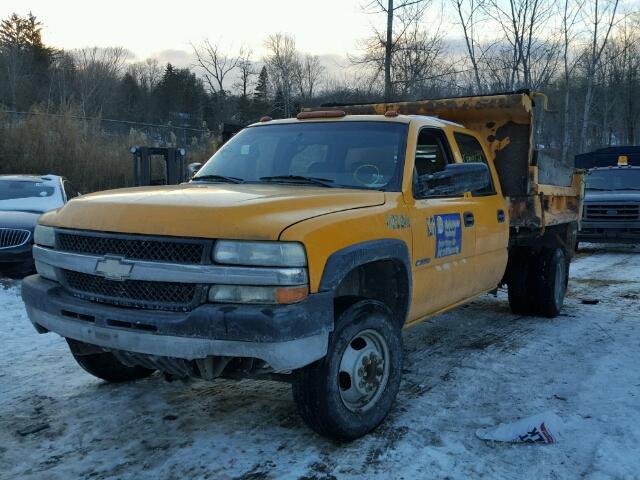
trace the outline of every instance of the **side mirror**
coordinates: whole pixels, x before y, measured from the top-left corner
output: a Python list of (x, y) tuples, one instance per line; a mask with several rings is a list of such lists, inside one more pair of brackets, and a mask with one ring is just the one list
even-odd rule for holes
[(479, 191), (491, 186), (491, 177), (489, 169), (486, 164), (479, 162), (472, 163), (458, 163), (448, 164), (444, 170), (419, 177), (418, 183), (422, 196), (431, 196), (458, 195), (467, 192), (472, 192)]
[(191, 178), (202, 168), (203, 164), (198, 162), (188, 164), (187, 169), (189, 174), (189, 178)]

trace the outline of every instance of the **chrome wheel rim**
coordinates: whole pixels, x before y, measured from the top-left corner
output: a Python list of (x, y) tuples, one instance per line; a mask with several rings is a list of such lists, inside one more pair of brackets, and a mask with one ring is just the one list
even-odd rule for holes
[(369, 329), (360, 332), (353, 337), (342, 354), (338, 376), (339, 391), (341, 399), (346, 408), (353, 412), (365, 411), (375, 405), (386, 388), (389, 376), (389, 350), (386, 340), (377, 331)]

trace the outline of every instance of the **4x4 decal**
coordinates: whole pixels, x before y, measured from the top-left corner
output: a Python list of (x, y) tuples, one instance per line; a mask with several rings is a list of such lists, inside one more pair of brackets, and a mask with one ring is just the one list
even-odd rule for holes
[(388, 215), (386, 221), (388, 229), (396, 230), (401, 229), (405, 229), (410, 227), (410, 220), (408, 216), (404, 215)]

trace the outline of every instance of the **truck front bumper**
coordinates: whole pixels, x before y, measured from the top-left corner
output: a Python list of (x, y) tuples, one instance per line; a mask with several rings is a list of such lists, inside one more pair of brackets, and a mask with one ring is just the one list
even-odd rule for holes
[(599, 243), (640, 243), (640, 222), (595, 222), (582, 220), (577, 240), (581, 241)]
[(295, 370), (326, 356), (329, 334), (333, 327), (333, 296), (331, 292), (312, 294), (302, 302), (286, 305), (205, 304), (185, 313), (124, 308), (87, 301), (71, 296), (57, 283), (35, 275), (24, 278), (22, 285), (22, 295), (30, 320), (41, 334), (50, 331), (65, 337), (101, 347), (105, 349), (192, 360), (214, 356), (255, 358), (265, 361), (277, 372)]

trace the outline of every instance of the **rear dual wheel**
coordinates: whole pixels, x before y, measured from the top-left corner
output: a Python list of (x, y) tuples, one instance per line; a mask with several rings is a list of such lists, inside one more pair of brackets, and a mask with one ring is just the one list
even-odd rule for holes
[(293, 373), (293, 395), (299, 412), (305, 422), (318, 434), (343, 441), (349, 441), (364, 435), (378, 426), (384, 419), (391, 409), (400, 385), (402, 358), (402, 341), (401, 330), (388, 307), (381, 302), (370, 300), (356, 302), (336, 319), (335, 330), (331, 333), (327, 355), (322, 359)]
[(562, 248), (544, 248), (535, 254), (528, 249), (517, 249), (512, 252), (509, 260), (507, 281), (509, 302), (513, 313), (521, 315), (539, 315), (552, 318), (558, 315), (562, 307), (568, 283), (569, 261), (567, 256)]

